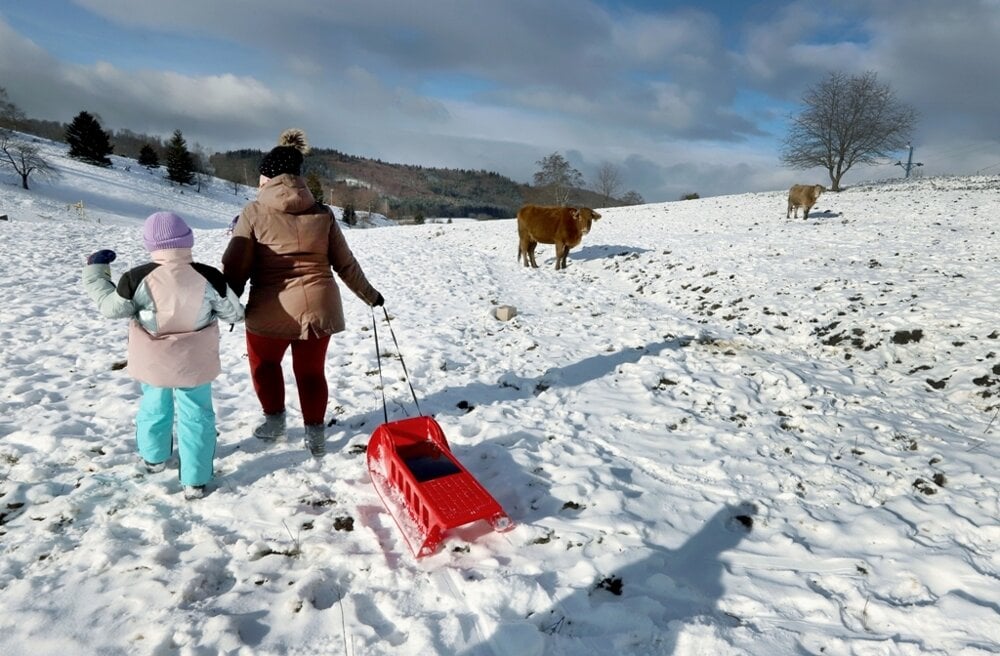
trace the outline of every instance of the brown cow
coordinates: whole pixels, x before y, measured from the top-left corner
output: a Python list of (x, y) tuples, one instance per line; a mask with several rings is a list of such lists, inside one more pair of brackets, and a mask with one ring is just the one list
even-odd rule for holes
[(589, 208), (558, 207), (526, 205), (518, 211), (517, 218), (519, 241), (518, 260), (523, 259), (525, 267), (538, 267), (535, 258), (535, 248), (538, 243), (555, 244), (556, 256), (555, 266), (557, 270), (566, 268), (569, 250), (580, 244), (582, 237), (590, 232), (593, 221), (601, 218), (600, 214)]
[(797, 218), (798, 208), (802, 207), (804, 211), (803, 219), (808, 219), (809, 211), (816, 202), (818, 198), (826, 189), (821, 185), (805, 185), (797, 184), (790, 187), (788, 198), (788, 206), (786, 214), (786, 218), (791, 218), (794, 210), (794, 218)]

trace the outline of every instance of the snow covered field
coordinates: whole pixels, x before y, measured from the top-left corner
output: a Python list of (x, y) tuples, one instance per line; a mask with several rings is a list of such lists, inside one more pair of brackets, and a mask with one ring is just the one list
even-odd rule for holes
[[(332, 339), (327, 367), (331, 386), (329, 456), (316, 464), (301, 445), (297, 400), (289, 382), (290, 442), (266, 447), (249, 436), (259, 412), (249, 379), (242, 326), (222, 334), (223, 374), (214, 385), (220, 436), (214, 487), (202, 501), (184, 501), (174, 466), (150, 476), (139, 467), (132, 436), (138, 386), (112, 365), (124, 358), (125, 324), (100, 318), (79, 284), (83, 258), (100, 247), (117, 250), (114, 277), (145, 260), (138, 226), (154, 210), (175, 210), (196, 226), (195, 258), (216, 265), (226, 244), (225, 227), (252, 192), (219, 185), (201, 194), (176, 189), (137, 166), (107, 170), (71, 162), (49, 147), (62, 178), (24, 192), (11, 174), (0, 179), (0, 267), (0, 655), (208, 655), (463, 654), (473, 655), (1000, 654), (1000, 477), (997, 473), (1000, 389), (999, 178), (929, 179), (866, 185), (821, 197), (809, 220), (787, 220), (783, 191), (605, 210), (564, 271), (553, 271), (553, 247), (539, 246), (539, 270), (519, 267), (513, 220), (352, 230), (346, 236), (374, 285), (381, 290), (423, 411), (439, 421), (456, 455), (498, 499), (518, 526), (504, 534), (474, 526), (455, 532), (437, 554), (415, 562), (369, 481), (363, 448), (383, 418), (370, 310), (347, 291), (348, 330)], [(414, 412), (398, 360), (382, 358), (392, 420)], [(515, 305), (519, 315), (504, 323), (491, 314), (498, 304)], [(381, 351), (396, 352), (383, 320), (378, 321)]]

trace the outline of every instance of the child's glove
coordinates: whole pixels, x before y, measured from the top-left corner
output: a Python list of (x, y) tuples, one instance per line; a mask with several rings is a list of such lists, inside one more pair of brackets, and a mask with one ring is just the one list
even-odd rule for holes
[(384, 306), (384, 299), (381, 293), (377, 292), (376, 298), (372, 304), (373, 307), (379, 307)]
[(106, 249), (102, 249), (90, 255), (87, 259), (87, 264), (109, 264), (117, 258), (116, 253), (112, 250)]

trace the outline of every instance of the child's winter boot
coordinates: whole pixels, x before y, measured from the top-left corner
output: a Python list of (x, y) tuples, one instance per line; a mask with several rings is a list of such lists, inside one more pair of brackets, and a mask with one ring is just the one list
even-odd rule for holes
[(165, 470), (166, 466), (166, 461), (155, 463), (149, 461), (143, 460), (144, 465), (147, 472), (151, 474), (161, 472)]
[(193, 500), (203, 498), (206, 490), (206, 485), (186, 485), (184, 488), (184, 498), (187, 500)]

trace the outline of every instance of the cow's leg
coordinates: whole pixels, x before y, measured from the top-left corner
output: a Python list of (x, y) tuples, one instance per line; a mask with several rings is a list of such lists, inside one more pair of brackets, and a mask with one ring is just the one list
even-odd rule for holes
[(557, 242), (555, 245), (556, 254), (555, 267), (556, 270), (564, 269), (566, 266), (566, 256), (568, 252), (568, 248), (563, 244)]
[(530, 252), (529, 247), (530, 242), (528, 238), (522, 235), (519, 240), (518, 260), (520, 263), (523, 257), (523, 264), (526, 268), (530, 266), (529, 257)]
[(530, 266), (534, 268), (538, 268), (535, 256), (535, 252), (537, 247), (538, 242), (532, 240), (530, 241), (527, 253), (530, 258)]
[(803, 207), (803, 218), (804, 220), (808, 219), (809, 211), (811, 207), (812, 206), (806, 205), (804, 206)]

